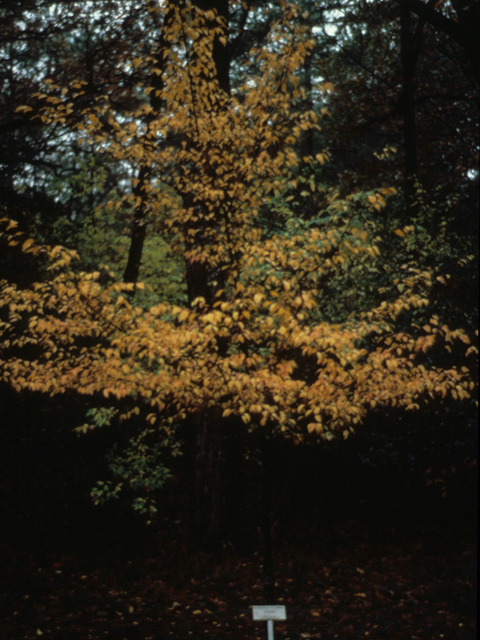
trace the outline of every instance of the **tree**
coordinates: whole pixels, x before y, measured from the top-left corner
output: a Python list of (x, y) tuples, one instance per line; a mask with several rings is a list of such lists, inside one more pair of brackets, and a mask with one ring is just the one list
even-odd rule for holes
[[(475, 234), (478, 206), (473, 178), (478, 167), (478, 81), (463, 47), (446, 31), (414, 9), (423, 6), (428, 14), (440, 15), (440, 22), (455, 23), (448, 3), (438, 3), (434, 10), (432, 3), (412, 2), (389, 2), (347, 3), (325, 8), (313, 21), (318, 42), (313, 61), (318, 74), (329, 79), (336, 89), (329, 98), (329, 108), (333, 116), (324, 126), (326, 138), (334, 141), (330, 146), (334, 175), (340, 174), (346, 194), (357, 186), (373, 186), (380, 175), (392, 185), (402, 186), (408, 183), (409, 200), (415, 200), (415, 181), (430, 193), (442, 188), (445, 201), (458, 192), (461, 204), (450, 213), (452, 228), (462, 227), (466, 241)], [(475, 13), (478, 3), (472, 3), (471, 11)]]
[[(109, 464), (116, 481), (103, 482), (92, 492), (97, 503), (125, 489), (135, 492), (134, 507), (151, 514), (155, 512), (154, 492), (168, 479), (164, 458), (179, 453), (178, 427), (194, 430), (204, 460), (200, 489), (206, 485), (212, 516), (202, 536), (220, 537), (218, 481), (222, 468), (217, 447), (240, 424), (245, 443), (260, 450), (266, 475), (272, 440), (306, 441), (348, 437), (369, 413), (396, 406), (418, 411), (426, 401), (446, 397), (467, 401), (473, 388), (474, 337), (462, 327), (450, 327), (430, 305), (430, 296), (444, 276), (433, 264), (425, 268), (408, 259), (408, 245), (416, 231), (410, 226), (400, 228), (384, 222), (381, 213), (392, 187), (342, 197), (331, 193), (328, 205), (307, 221), (292, 215), (288, 207), (290, 190), (297, 187), (296, 170), (301, 163), (319, 172), (326, 154), (301, 160), (296, 151), (303, 132), (319, 128), (317, 113), (306, 109), (300, 73), (313, 44), (294, 7), (283, 6), (283, 15), (270, 32), (268, 46), (253, 48), (246, 63), (245, 82), (229, 95), (220, 84), (215, 57), (216, 42), (225, 43), (225, 21), (212, 10), (203, 11), (189, 3), (150, 8), (169, 21), (163, 32), (163, 68), (156, 67), (158, 56), (147, 54), (131, 62), (148, 76), (162, 75), (161, 85), (136, 88), (134, 110), (115, 114), (108, 93), (78, 113), (74, 107), (77, 95), (82, 99), (85, 81), (72, 80), (66, 88), (52, 83), (48, 93), (39, 96), (38, 113), (49, 122), (67, 121), (84, 136), (87, 144), (135, 168), (134, 187), (124, 201), (161, 221), (173, 247), (182, 254), (187, 268), (201, 273), (204, 281), (191, 280), (188, 304), (175, 305), (165, 302), (143, 310), (123, 295), (142, 284), (112, 282), (106, 269), (88, 273), (71, 270), (77, 255), (63, 247), (45, 248), (18, 230), (14, 222), (5, 221), (2, 236), (11, 249), (46, 261), (49, 276), (27, 287), (3, 280), (0, 311), (2, 342), (0, 378), (14, 388), (55, 396), (66, 393), (83, 396), (91, 405), (88, 421), (78, 432), (115, 425), (114, 438), (125, 432), (125, 446), (113, 450)], [(406, 259), (385, 270), (379, 254), (382, 241), (405, 252)], [(264, 210), (275, 223), (274, 231), (261, 223)], [(268, 556), (269, 524), (265, 517), (263, 532)], [(271, 599), (272, 575), (267, 576), (267, 597)], [(153, 91), (158, 101), (156, 110), (147, 98)], [(311, 179), (307, 188), (315, 193), (316, 183)]]
[[(131, 178), (121, 166), (78, 144), (69, 126), (61, 122), (47, 124), (39, 118), (33, 120), (26, 111), (17, 111), (19, 105), (32, 105), (32, 94), (46, 90), (45, 79), (66, 85), (73, 77), (86, 83), (82, 99), (75, 102), (79, 110), (95, 101), (98, 92), (108, 91), (118, 112), (132, 106), (132, 88), (138, 80), (135, 69), (126, 70), (125, 59), (134, 59), (143, 46), (148, 46), (146, 33), (155, 33), (151, 25), (144, 25), (149, 16), (143, 2), (127, 2), (120, 5), (102, 0), (86, 7), (84, 3), (43, 1), (34, 3), (8, 3), (2, 10), (0, 22), (0, 43), (3, 84), (1, 90), (2, 113), (0, 117), (0, 161), (2, 177), (0, 205), (19, 220), (23, 228), (51, 243), (59, 242), (74, 249), (80, 248), (77, 238), (95, 217), (96, 209), (117, 194), (122, 197), (123, 187)], [(123, 210), (118, 225), (121, 231), (130, 224), (130, 214)]]
[(470, 2), (466, 0), (452, 0), (451, 4), (456, 17), (446, 15), (437, 9), (446, 3), (429, 2), (425, 3), (420, 0), (398, 0), (399, 3), (438, 30), (444, 33), (457, 42), (464, 50), (478, 81), (480, 73), (479, 61), (480, 55), (480, 47), (477, 36), (480, 23), (480, 3), (476, 0)]

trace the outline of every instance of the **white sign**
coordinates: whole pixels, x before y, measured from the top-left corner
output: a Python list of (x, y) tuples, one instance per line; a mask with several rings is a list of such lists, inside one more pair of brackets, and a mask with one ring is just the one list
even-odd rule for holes
[(286, 611), (286, 607), (283, 605), (261, 605), (259, 606), (253, 606), (252, 608), (253, 620), (287, 620)]

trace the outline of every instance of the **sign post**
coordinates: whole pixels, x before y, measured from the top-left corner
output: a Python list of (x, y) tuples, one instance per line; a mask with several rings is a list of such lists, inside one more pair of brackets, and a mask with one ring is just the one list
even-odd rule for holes
[(262, 620), (267, 621), (268, 640), (274, 640), (274, 620), (286, 620), (286, 607), (283, 605), (262, 605), (258, 606), (253, 606), (252, 609), (253, 620)]

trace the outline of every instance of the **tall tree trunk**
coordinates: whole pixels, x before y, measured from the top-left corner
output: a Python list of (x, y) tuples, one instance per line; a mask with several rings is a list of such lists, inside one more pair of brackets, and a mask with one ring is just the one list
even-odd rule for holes
[(273, 454), (270, 440), (264, 439), (260, 442), (261, 460), (261, 531), (263, 550), (264, 595), (265, 602), (272, 605), (274, 601), (274, 575), (273, 562), (272, 529), (271, 516), (273, 473)]
[[(206, 410), (198, 419), (196, 430), (195, 476), (196, 536), (197, 545), (212, 552), (219, 549), (226, 534), (225, 521), (226, 494), (229, 483), (225, 476), (229, 473), (228, 462), (225, 463), (224, 430), (221, 417)], [(229, 0), (195, 0), (195, 5), (203, 11), (214, 10), (225, 20), (226, 27), (227, 45), (223, 44), (217, 34), (213, 44), (213, 58), (220, 89), (230, 96), (230, 67), (228, 35)], [(208, 264), (196, 262), (188, 262), (186, 272), (188, 297), (191, 304), (196, 297), (204, 297), (208, 304), (213, 302), (216, 288), (215, 281), (219, 280), (219, 274), (211, 269)], [(212, 26), (218, 26), (214, 20)]]
[(480, 4), (479, 0), (451, 0), (452, 5), (457, 13), (458, 21), (462, 31), (462, 41), (461, 43), (465, 50), (470, 61), (478, 89), (480, 82)]
[[(123, 279), (127, 283), (136, 283), (139, 277), (143, 248), (146, 236), (147, 219), (147, 210), (145, 192), (150, 176), (150, 169), (145, 165), (140, 168), (137, 178), (137, 183), (132, 192), (137, 203), (134, 213), (131, 231), (131, 237), (128, 257)], [(147, 125), (154, 120), (162, 105), (161, 91), (164, 85), (162, 73), (151, 73), (150, 82), (153, 89), (149, 95), (150, 104), (153, 111), (145, 117)], [(160, 29), (156, 59), (155, 69), (162, 69), (164, 62), (164, 51), (168, 44), (164, 34), (169, 27), (174, 16), (174, 12), (170, 9), (166, 13)]]
[(480, 29), (480, 3), (476, 0), (452, 0), (452, 4), (457, 14), (457, 19), (448, 18), (445, 14), (435, 8), (440, 3), (435, 0), (430, 0), (426, 3), (422, 0), (397, 0), (401, 7), (413, 12), (420, 18), (425, 21), (457, 42), (464, 50), (470, 62), (477, 87), (480, 80), (480, 40), (478, 36)]
[(142, 167), (139, 172), (137, 185), (133, 188), (133, 195), (141, 200), (136, 208), (132, 224), (131, 235), (128, 258), (123, 278), (125, 283), (136, 283), (138, 280), (143, 249), (146, 233), (146, 204), (144, 196), (144, 191), (148, 178), (149, 171), (146, 167)]
[[(304, 84), (306, 93), (305, 104), (305, 111), (313, 111), (313, 96), (312, 73), (313, 54), (309, 53), (305, 58), (304, 67)], [(303, 157), (312, 157), (314, 152), (314, 136), (313, 129), (309, 129), (303, 133), (301, 145), (302, 145), (302, 151)], [(312, 35), (310, 31), (309, 36)]]
[[(229, 0), (195, 0), (194, 3), (201, 11), (215, 10), (218, 16), (224, 19), (226, 27), (227, 44), (223, 44), (220, 40), (220, 35), (216, 36), (213, 46), (213, 57), (215, 65), (218, 83), (221, 89), (228, 95), (230, 95), (230, 59), (228, 33), (229, 9)], [(217, 24), (215, 20), (212, 24), (215, 28)]]
[[(226, 27), (224, 35), (228, 38), (226, 44), (220, 41), (221, 36), (217, 34), (214, 40), (212, 54), (219, 86), (222, 91), (229, 96), (231, 91), (230, 80), (230, 61), (228, 20), (229, 16), (229, 0), (195, 0), (194, 4), (202, 11), (215, 11), (218, 16), (224, 19)], [(190, 304), (198, 297), (203, 297), (210, 305), (214, 300), (215, 288), (221, 288), (211, 284), (220, 278), (220, 274), (212, 272), (208, 265), (203, 263), (189, 261), (187, 265), (186, 276), (188, 297)], [(207, 22), (213, 28), (218, 28), (217, 19)]]
[(415, 87), (414, 83), (415, 61), (411, 28), (411, 19), (410, 10), (405, 3), (400, 3), (401, 48), (402, 80), (403, 84), (402, 99), (403, 125), (404, 151), (404, 181), (405, 201), (407, 213), (413, 213), (415, 197), (415, 186), (417, 170), (416, 125), (415, 119), (414, 96)]
[(194, 418), (195, 428), (195, 495), (195, 546), (206, 551), (217, 551), (220, 547), (224, 534), (225, 493), (222, 489), (222, 477), (224, 473), (224, 458), (223, 433), (219, 419), (215, 417), (211, 411), (206, 410)]

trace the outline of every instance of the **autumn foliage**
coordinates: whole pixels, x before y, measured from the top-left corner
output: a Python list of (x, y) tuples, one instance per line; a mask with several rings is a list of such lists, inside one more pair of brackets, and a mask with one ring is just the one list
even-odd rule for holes
[[(284, 16), (271, 32), (269, 45), (251, 52), (231, 93), (220, 86), (212, 48), (227, 39), (226, 25), (213, 11), (202, 12), (188, 2), (150, 7), (163, 32), (160, 49), (126, 63), (153, 79), (151, 86), (138, 86), (130, 110), (117, 110), (108, 93), (92, 102), (85, 100), (83, 83), (73, 79), (69, 86), (48, 85), (30, 110), (45, 123), (61, 123), (113, 160), (128, 165), (133, 187), (124, 202), (111, 202), (112, 210), (129, 207), (138, 237), (144, 237), (148, 226), (164, 234), (185, 265), (189, 300), (184, 306), (161, 302), (148, 307), (136, 306), (133, 294), (142, 288), (142, 282), (116, 283), (107, 267), (93, 273), (82, 272), (78, 256), (64, 247), (44, 247), (22, 233), (14, 221), (2, 220), (2, 241), (8, 250), (28, 254), (43, 269), (41, 278), (27, 285), (2, 280), (0, 302), (0, 378), (18, 392), (25, 389), (47, 395), (77, 394), (89, 400), (91, 418), (77, 429), (82, 433), (106, 424), (135, 423), (136, 431), (125, 451), (110, 465), (118, 481), (96, 489), (95, 500), (101, 501), (127, 484), (139, 490), (161, 486), (166, 476), (161, 452), (179, 452), (174, 429), (194, 416), (206, 413), (226, 430), (231, 416), (242, 419), (248, 431), (299, 441), (350, 435), (370, 412), (393, 406), (417, 411), (425, 402), (448, 397), (465, 401), (472, 392), (473, 337), (462, 327), (450, 326), (431, 305), (431, 291), (446, 279), (436, 267), (384, 260), (388, 246), (403, 247), (415, 233), (414, 227), (386, 221), (382, 213), (396, 190), (387, 185), (342, 199), (332, 191), (314, 222), (294, 218), (288, 206), (290, 194), (299, 186), (299, 170), (312, 172), (304, 189), (316, 191), (315, 174), (328, 159), (327, 150), (303, 158), (299, 151), (303, 134), (320, 129), (322, 114), (306, 107), (306, 93), (300, 82), (301, 69), (312, 43), (294, 7), (284, 6)], [(374, 287), (368, 273), (382, 273)]]

